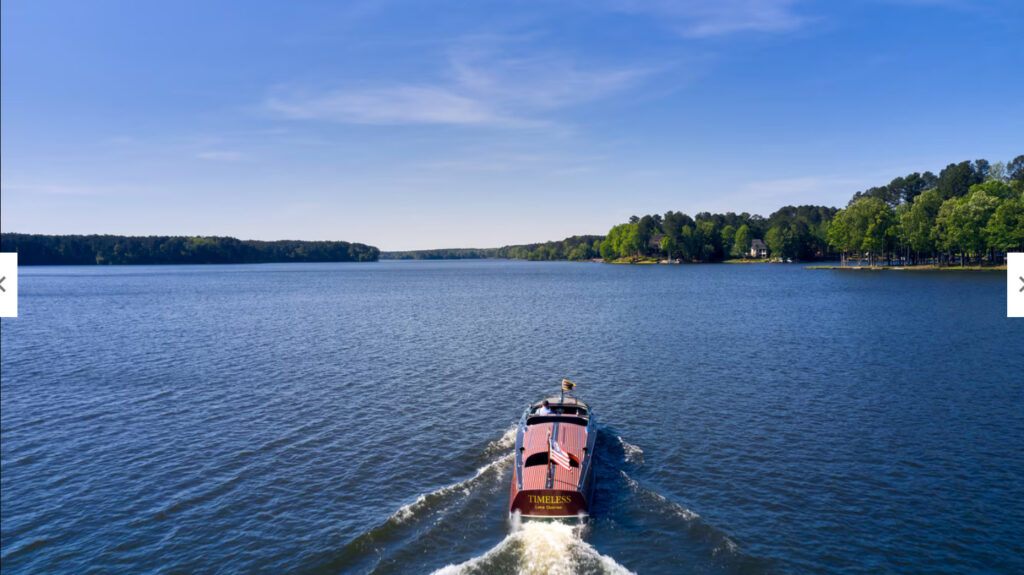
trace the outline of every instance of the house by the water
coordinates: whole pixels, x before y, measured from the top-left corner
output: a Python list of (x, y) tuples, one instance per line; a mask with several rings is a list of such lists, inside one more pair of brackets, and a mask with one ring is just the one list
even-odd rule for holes
[(768, 254), (767, 247), (761, 239), (753, 239), (751, 243), (750, 256), (754, 258), (766, 258)]

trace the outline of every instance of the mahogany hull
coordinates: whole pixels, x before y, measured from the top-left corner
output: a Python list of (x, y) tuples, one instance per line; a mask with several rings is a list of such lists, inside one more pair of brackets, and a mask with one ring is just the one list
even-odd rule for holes
[[(525, 517), (560, 518), (573, 518), (589, 514), (594, 484), (593, 456), (597, 433), (593, 415), (586, 404), (574, 398), (568, 398), (565, 403), (550, 402), (558, 413), (547, 416), (536, 415), (537, 404), (527, 409), (520, 421), (516, 439), (515, 458), (510, 491), (509, 513), (518, 513)], [(570, 457), (571, 465), (565, 468), (549, 460), (551, 440)]]

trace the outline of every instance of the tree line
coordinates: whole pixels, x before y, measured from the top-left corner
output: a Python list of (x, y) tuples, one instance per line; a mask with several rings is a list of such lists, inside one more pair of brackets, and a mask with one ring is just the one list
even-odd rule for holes
[(663, 215), (632, 216), (629, 221), (612, 227), (599, 249), (601, 257), (606, 261), (628, 258), (654, 257), (693, 262), (712, 262), (748, 256), (754, 240), (763, 240), (774, 257), (808, 259), (830, 256), (831, 252), (827, 239), (828, 224), (837, 212), (836, 208), (821, 206), (784, 206), (766, 218), (756, 214), (729, 212), (725, 214), (699, 213), (693, 217), (681, 212), (669, 211)]
[(452, 249), (412, 250), (404, 251), (385, 251), (380, 253), (380, 259), (389, 260), (447, 260), (470, 259), (482, 259), (495, 258), (497, 248), (486, 248), (482, 249), (474, 248), (454, 248)]
[(51, 235), (4, 233), (0, 235), (0, 252), (18, 252), (19, 265), (88, 265), (183, 264), (267, 263), (282, 262), (376, 262), (380, 253), (377, 247), (341, 241), (273, 241), (241, 240), (229, 237), (140, 236), (92, 235)]
[(381, 259), (416, 260), (478, 259), (516, 259), (534, 261), (551, 261), (560, 260), (581, 261), (599, 257), (599, 247), (604, 236), (593, 235), (571, 236), (559, 241), (518, 245), (509, 245), (498, 248), (487, 248), (443, 249), (381, 252)]
[(1007, 251), (1024, 250), (1024, 154), (1008, 162), (991, 164), (983, 159), (950, 164), (936, 176), (929, 172), (896, 178), (890, 184), (856, 193), (846, 208), (837, 213), (830, 227), (828, 235), (830, 245), (841, 251), (844, 261), (847, 255), (867, 260), (870, 265), (880, 261), (913, 264), (928, 263), (942, 265), (991, 262), (996, 264)]

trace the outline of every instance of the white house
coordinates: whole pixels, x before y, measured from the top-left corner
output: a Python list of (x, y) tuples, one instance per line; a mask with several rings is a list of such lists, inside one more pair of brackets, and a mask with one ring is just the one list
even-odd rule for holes
[(768, 254), (768, 251), (766, 246), (761, 239), (753, 239), (751, 243), (750, 256), (754, 258), (766, 258)]

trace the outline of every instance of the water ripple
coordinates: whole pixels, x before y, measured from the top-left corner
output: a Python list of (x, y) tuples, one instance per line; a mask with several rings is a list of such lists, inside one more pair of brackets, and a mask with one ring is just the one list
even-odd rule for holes
[[(0, 369), (0, 566), (5, 574), (44, 572), (430, 572), (440, 569), (529, 569), (530, 540), (568, 544), (578, 571), (622, 568), (641, 573), (1021, 572), (1024, 523), (1024, 356), (1006, 347), (1024, 338), (1024, 324), (1006, 319), (1003, 278), (985, 274), (848, 274), (806, 271), (794, 266), (621, 266), (483, 261), (470, 262), (24, 269), (20, 276), (20, 317), (2, 319)], [(527, 535), (506, 523), (511, 429), (525, 403), (554, 388), (561, 376), (578, 381), (602, 424), (595, 514), (584, 531)]]

